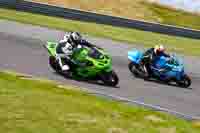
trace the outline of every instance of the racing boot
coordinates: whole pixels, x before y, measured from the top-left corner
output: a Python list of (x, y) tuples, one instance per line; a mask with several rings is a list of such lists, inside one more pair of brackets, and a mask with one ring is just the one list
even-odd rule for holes
[(72, 77), (72, 72), (69, 70), (71, 70), (69, 65), (65, 63), (64, 64), (64, 59), (62, 58), (58, 58), (59, 66), (60, 64), (61, 70), (62, 72), (60, 73), (62, 73), (66, 76), (67, 74), (68, 77)]

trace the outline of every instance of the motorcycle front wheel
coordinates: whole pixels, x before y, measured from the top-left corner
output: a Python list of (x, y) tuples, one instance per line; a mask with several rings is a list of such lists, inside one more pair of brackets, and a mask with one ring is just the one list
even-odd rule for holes
[(54, 71), (59, 72), (61, 69), (57, 62), (55, 57), (51, 56), (49, 58), (49, 64), (53, 70), (56, 70)]
[(130, 71), (135, 77), (139, 76), (139, 72), (138, 74), (139, 69), (138, 71), (137, 68), (136, 64), (135, 64), (132, 62), (130, 62), (128, 66), (128, 67)]
[(144, 69), (145, 69), (144, 66), (139, 66), (139, 65), (132, 62), (130, 62), (128, 66), (128, 67), (130, 71), (135, 77), (139, 77), (144, 79), (147, 80), (150, 78), (148, 74), (149, 73), (146, 73)]

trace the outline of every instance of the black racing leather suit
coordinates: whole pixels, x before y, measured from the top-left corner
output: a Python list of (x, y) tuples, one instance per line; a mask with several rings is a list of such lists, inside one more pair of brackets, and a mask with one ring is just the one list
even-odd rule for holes
[(150, 77), (151, 73), (150, 66), (154, 61), (156, 57), (161, 56), (169, 57), (171, 56), (163, 52), (156, 53), (154, 52), (154, 48), (151, 48), (147, 50), (143, 55), (142, 61), (141, 61), (143, 64), (143, 66), (144, 64), (147, 70), (147, 72), (149, 75)]

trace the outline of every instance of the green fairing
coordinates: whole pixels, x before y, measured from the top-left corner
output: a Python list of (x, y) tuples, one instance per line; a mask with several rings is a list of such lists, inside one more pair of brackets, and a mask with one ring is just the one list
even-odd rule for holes
[[(95, 48), (96, 50), (87, 47), (83, 47), (79, 49), (77, 49), (75, 50), (71, 58), (76, 63), (78, 67), (74, 70), (76, 76), (80, 76), (84, 78), (92, 78), (98, 76), (96, 75), (101, 75), (101, 73), (110, 72), (112, 71), (112, 60), (110, 56), (104, 51), (101, 49)], [(50, 55), (55, 57), (57, 43), (53, 42), (48, 42), (46, 46)], [(80, 64), (85, 64), (84, 67)]]
[(52, 42), (47, 42), (47, 43), (46, 47), (50, 55), (50, 56), (54, 56), (55, 58), (56, 54), (56, 47), (58, 43)]

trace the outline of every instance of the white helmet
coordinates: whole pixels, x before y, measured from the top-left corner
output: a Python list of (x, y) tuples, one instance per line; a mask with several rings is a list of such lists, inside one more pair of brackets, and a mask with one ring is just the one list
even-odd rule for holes
[(71, 35), (71, 39), (76, 42), (78, 42), (82, 40), (82, 36), (77, 32), (72, 32)]
[(155, 45), (154, 50), (155, 53), (162, 52), (166, 51), (165, 50), (164, 46), (162, 44), (160, 45)]

